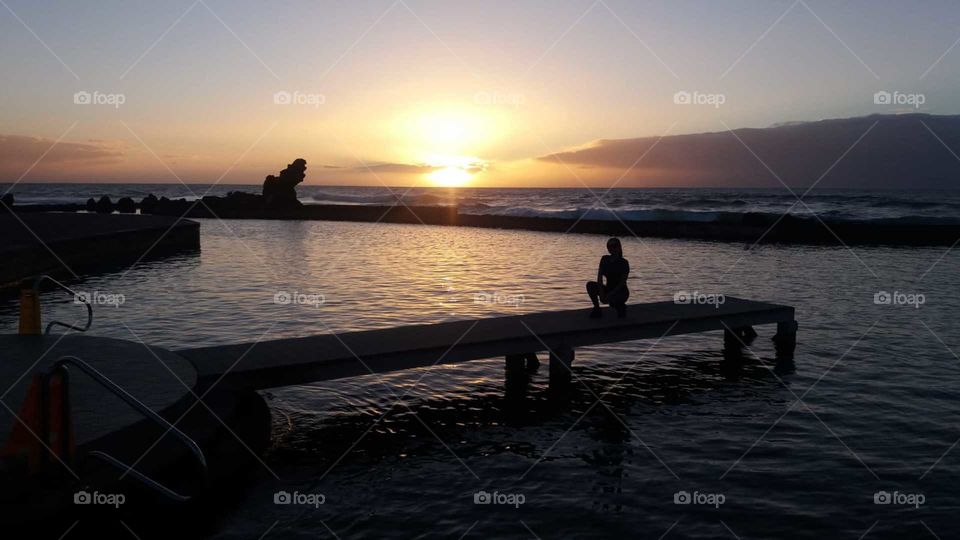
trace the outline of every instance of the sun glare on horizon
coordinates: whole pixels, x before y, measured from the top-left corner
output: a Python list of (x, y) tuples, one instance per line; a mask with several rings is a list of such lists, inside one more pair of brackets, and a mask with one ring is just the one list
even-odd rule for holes
[(427, 108), (405, 114), (396, 125), (404, 142), (404, 153), (408, 154), (414, 162), (428, 166), (431, 170), (423, 175), (424, 180), (433, 186), (448, 187), (461, 187), (469, 184), (476, 175), (487, 168), (486, 161), (475, 155), (497, 138), (496, 120), (494, 116), (454, 105), (447, 104)]
[(428, 173), (427, 178), (434, 184), (443, 187), (461, 187), (466, 185), (470, 180), (472, 175), (466, 170), (456, 167), (447, 167)]
[(474, 175), (482, 171), (487, 165), (478, 158), (470, 156), (431, 156), (427, 164), (435, 169), (426, 175), (427, 180), (432, 184), (443, 187), (461, 187), (466, 185), (470, 182)]

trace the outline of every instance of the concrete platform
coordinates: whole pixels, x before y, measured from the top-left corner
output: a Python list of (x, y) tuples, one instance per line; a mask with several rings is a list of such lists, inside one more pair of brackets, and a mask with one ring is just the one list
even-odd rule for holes
[(164, 216), (116, 214), (66, 213), (49, 212), (45, 213), (0, 213), (0, 257), (5, 262), (0, 268), (0, 288), (14, 286), (21, 279), (43, 273), (69, 275), (71, 271), (80, 272), (88, 268), (132, 264), (147, 252), (149, 256), (159, 256), (172, 253), (200, 249), (199, 223), (190, 220)]
[[(33, 375), (47, 370), (63, 355), (72, 355), (84, 360), (153, 410), (160, 414), (186, 402), (191, 397), (187, 388), (174, 377), (180, 378), (191, 390), (197, 385), (197, 374), (190, 362), (178, 355), (161, 348), (152, 347), (155, 357), (140, 343), (108, 338), (76, 335), (60, 336), (32, 336), (2, 335), (0, 339), (0, 400), (17, 415), (26, 395)], [(70, 396), (77, 447), (131, 427), (145, 418), (78, 369), (68, 367), (70, 371)], [(15, 418), (8, 409), (0, 406), (0, 441), (6, 440), (15, 422)]]
[(626, 319), (617, 319), (611, 309), (605, 309), (605, 319), (588, 319), (589, 309), (566, 310), (425, 325), (416, 325), (378, 330), (316, 336), (182, 350), (177, 352), (197, 365), (201, 386), (225, 374), (224, 380), (240, 387), (258, 389), (307, 383), (315, 381), (427, 366), (437, 363), (452, 363), (511, 355), (520, 355), (551, 350), (557, 353), (584, 346), (698, 332), (732, 329), (771, 323), (786, 324), (794, 322), (794, 308), (787, 306), (728, 297), (723, 305), (677, 304), (671, 301), (629, 305)]

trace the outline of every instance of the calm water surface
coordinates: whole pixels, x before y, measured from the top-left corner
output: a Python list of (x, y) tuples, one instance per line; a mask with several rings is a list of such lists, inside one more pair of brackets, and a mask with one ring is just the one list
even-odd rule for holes
[[(631, 239), (624, 244), (631, 266), (631, 302), (666, 300), (682, 289), (794, 304), (801, 325), (795, 363), (775, 363), (769, 327), (763, 327), (744, 362), (724, 361), (719, 332), (578, 349), (573, 392), (564, 401), (547, 394), (546, 362), (526, 383), (506, 390), (501, 359), (279, 389), (264, 394), (274, 413), (275, 441), (259, 477), (238, 506), (226, 510), (217, 538), (326, 538), (603, 538), (765, 538), (954, 537), (960, 523), (960, 450), (951, 450), (960, 437), (960, 358), (960, 334), (956, 322), (960, 298), (955, 286), (960, 254), (943, 249), (762, 247), (748, 253), (741, 244)], [(380, 224), (202, 220), (202, 254), (137, 264), (131, 270), (82, 279), (77, 288), (126, 296), (121, 307), (97, 307), (93, 333), (176, 348), (585, 306), (584, 281), (594, 277), (605, 239), (594, 236)], [(277, 490), (325, 495), (323, 506), (274, 505)], [(921, 306), (874, 304), (877, 291), (925, 294)], [(523, 505), (475, 505), (474, 494), (481, 490), (523, 497)], [(873, 503), (879, 491), (923, 497), (923, 505)], [(47, 301), (46, 319), (78, 317), (77, 305)], [(0, 310), (5, 332), (15, 332), (15, 306), (9, 301)], [(680, 490), (724, 504), (674, 504)], [(306, 300), (323, 298), (322, 305), (274, 302), (278, 293)]]

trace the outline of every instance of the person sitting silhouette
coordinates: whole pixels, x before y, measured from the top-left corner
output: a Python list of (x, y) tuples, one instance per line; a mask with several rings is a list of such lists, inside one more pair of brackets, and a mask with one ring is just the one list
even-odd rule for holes
[(602, 256), (599, 264), (597, 281), (587, 281), (586, 288), (594, 307), (590, 314), (590, 318), (602, 318), (602, 313), (600, 307), (600, 301), (615, 308), (619, 318), (624, 318), (626, 314), (626, 302), (629, 296), (629, 291), (627, 285), (627, 279), (629, 272), (629, 262), (623, 257), (621, 241), (617, 238), (610, 238), (606, 244), (609, 255)]

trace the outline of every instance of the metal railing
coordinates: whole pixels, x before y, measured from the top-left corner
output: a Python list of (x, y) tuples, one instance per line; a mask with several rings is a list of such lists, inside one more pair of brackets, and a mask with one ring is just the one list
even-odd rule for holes
[[(206, 486), (208, 475), (208, 465), (202, 450), (193, 439), (148, 407), (135, 397), (86, 362), (74, 356), (63, 356), (56, 361), (50, 369), (50, 374), (61, 369), (69, 381), (68, 364), (77, 367), (105, 388), (117, 396), (134, 409), (166, 430), (165, 435), (170, 432), (179, 439), (195, 456), (201, 467), (201, 488)], [(183, 495), (165, 486), (111, 455), (99, 450), (92, 450), (88, 455), (98, 458), (131, 475), (148, 487), (175, 501), (186, 502), (192, 499), (192, 495)]]

